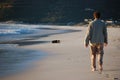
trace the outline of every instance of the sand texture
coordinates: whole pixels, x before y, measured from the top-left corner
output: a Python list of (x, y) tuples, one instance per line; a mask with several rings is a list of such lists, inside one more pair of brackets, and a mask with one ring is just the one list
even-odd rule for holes
[[(120, 80), (120, 28), (108, 28), (108, 33), (109, 37), (108, 42), (109, 43), (107, 47), (104, 48), (105, 50), (103, 65), (103, 71), (100, 75), (98, 71), (92, 72), (91, 73), (90, 62), (89, 48), (85, 48), (84, 45), (84, 39), (87, 27), (81, 26), (83, 27), (71, 27), (61, 26), (57, 26), (58, 29), (66, 29), (75, 30), (72, 32), (66, 33), (53, 35), (46, 37), (45, 37), (38, 39), (34, 40), (37, 41), (48, 41), (48, 43), (38, 44), (22, 46), (19, 47), (22, 48), (34, 50), (40, 50), (48, 53), (48, 56), (44, 57), (41, 61), (40, 59), (31, 65), (35, 65), (33, 67), (25, 71), (15, 74), (9, 76), (1, 77), (0, 76), (0, 80)], [(60, 40), (60, 43), (51, 43), (52, 40)]]

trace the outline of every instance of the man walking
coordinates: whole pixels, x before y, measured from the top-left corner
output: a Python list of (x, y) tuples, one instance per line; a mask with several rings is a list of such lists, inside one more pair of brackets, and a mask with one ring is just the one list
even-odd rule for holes
[(91, 60), (91, 67), (92, 71), (95, 71), (96, 69), (96, 55), (98, 58), (98, 63), (99, 71), (102, 71), (103, 69), (103, 65), (102, 67), (103, 63), (103, 56), (104, 52), (103, 49), (105, 45), (106, 47), (108, 43), (107, 38), (107, 29), (104, 22), (100, 20), (100, 18), (101, 14), (98, 12), (94, 12), (93, 15), (95, 19), (90, 23), (89, 22), (87, 33), (85, 38), (85, 42), (84, 43), (85, 47), (89, 47), (87, 46), (90, 45), (91, 54), (90, 52)]

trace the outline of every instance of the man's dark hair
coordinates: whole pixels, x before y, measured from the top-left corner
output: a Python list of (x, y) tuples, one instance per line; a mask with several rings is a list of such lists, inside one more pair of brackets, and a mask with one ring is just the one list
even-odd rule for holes
[(101, 15), (100, 12), (96, 11), (93, 13), (94, 18), (98, 18), (99, 19)]

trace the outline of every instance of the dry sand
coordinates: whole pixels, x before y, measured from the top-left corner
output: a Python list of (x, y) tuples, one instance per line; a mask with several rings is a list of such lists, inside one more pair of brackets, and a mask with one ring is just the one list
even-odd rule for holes
[(43, 59), (34, 63), (34, 67), (31, 68), (23, 72), (9, 76), (1, 78), (0, 79), (1, 80), (120, 80), (120, 40), (120, 28), (110, 28), (108, 29), (109, 39), (109, 44), (106, 48), (105, 46), (104, 63), (104, 69), (102, 73), (100, 75), (98, 71), (92, 72), (91, 73), (90, 65), (89, 48), (85, 48), (83, 43), (85, 34), (87, 28), (85, 27), (58, 27), (57, 25), (58, 28), (63, 29), (80, 30), (77, 32), (73, 32), (69, 33), (59, 34), (54, 35), (38, 39), (36, 41), (42, 40), (47, 41), (51, 41), (55, 39), (60, 40), (61, 42), (57, 44), (48, 43), (31, 45), (27, 46), (23, 46), (20, 48), (24, 48), (36, 50), (40, 50), (44, 51), (48, 53), (48, 56), (47, 56)]

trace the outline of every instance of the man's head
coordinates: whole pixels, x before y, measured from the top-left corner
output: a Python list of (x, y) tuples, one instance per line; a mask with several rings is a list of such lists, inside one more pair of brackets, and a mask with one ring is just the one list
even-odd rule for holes
[(96, 11), (93, 13), (94, 18), (95, 18), (99, 19), (101, 15), (100, 12)]

